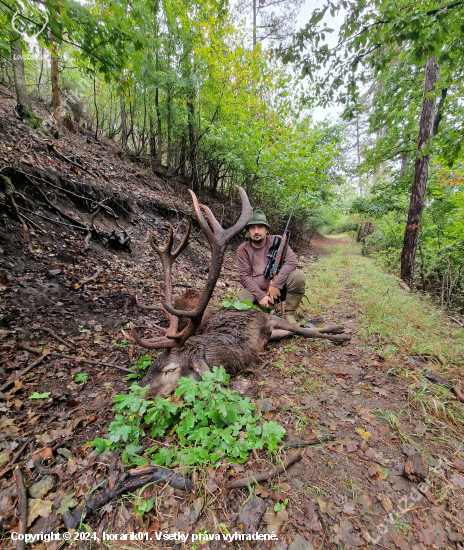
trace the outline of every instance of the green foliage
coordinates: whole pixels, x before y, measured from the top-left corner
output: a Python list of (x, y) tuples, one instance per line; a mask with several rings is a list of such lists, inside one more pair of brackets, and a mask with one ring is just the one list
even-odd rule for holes
[(233, 462), (245, 462), (249, 451), (254, 448), (261, 449), (266, 447), (270, 451), (275, 451), (285, 434), (285, 430), (273, 421), (260, 424), (260, 418), (255, 407), (248, 398), (242, 399), (238, 393), (227, 388), (229, 377), (223, 368), (214, 367), (212, 372), (204, 372), (202, 381), (197, 381), (192, 378), (181, 378), (174, 398), (163, 398), (158, 396), (152, 401), (145, 400), (145, 395), (149, 387), (141, 388), (136, 384), (132, 384), (129, 394), (116, 397), (114, 409), (119, 412), (109, 427), (109, 439), (97, 438), (90, 443), (100, 452), (108, 448), (118, 448), (123, 450), (123, 458), (127, 463), (144, 464), (149, 460), (139, 455), (141, 448), (138, 441), (145, 435), (144, 426), (151, 427), (151, 438), (158, 438), (168, 434), (176, 434), (178, 442), (170, 448), (152, 447), (145, 455), (151, 455), (151, 463), (166, 466), (177, 465), (181, 459), (183, 464), (190, 466), (216, 462), (223, 457)]
[(289, 499), (287, 498), (282, 502), (277, 502), (274, 506), (274, 511), (277, 512), (288, 505)]
[(39, 399), (48, 399), (51, 394), (51, 392), (46, 392), (41, 394), (37, 392), (34, 392), (27, 398), (32, 400)]
[(359, 224), (357, 221), (351, 220), (346, 220), (338, 224), (330, 229), (329, 234), (337, 234), (348, 233), (352, 231), (357, 231), (359, 228)]
[(80, 373), (75, 377), (74, 382), (77, 383), (83, 383), (87, 382), (88, 378), (88, 374), (86, 373)]
[(129, 370), (133, 370), (138, 369), (138, 372), (131, 374), (127, 375), (125, 379), (128, 381), (132, 379), (138, 380), (142, 378), (146, 373), (146, 372), (156, 358), (159, 354), (153, 356), (151, 355), (146, 355), (142, 357), (138, 360), (136, 365), (132, 366)]

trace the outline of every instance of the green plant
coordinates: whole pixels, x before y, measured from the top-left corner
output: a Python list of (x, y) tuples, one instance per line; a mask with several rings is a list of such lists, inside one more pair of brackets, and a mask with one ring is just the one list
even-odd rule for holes
[(91, 331), (89, 329), (85, 329), (82, 325), (79, 325), (79, 333), (86, 333)]
[(120, 343), (114, 342), (114, 344), (115, 346), (125, 348), (129, 344), (129, 340), (125, 339), (122, 339)]
[(86, 373), (80, 373), (75, 377), (74, 382), (77, 383), (83, 383), (87, 382), (88, 378), (88, 374)]
[(128, 381), (132, 379), (141, 379), (146, 373), (148, 369), (159, 354), (155, 355), (146, 355), (140, 358), (135, 366), (130, 367), (130, 370), (134, 370), (138, 368), (138, 372), (135, 372), (132, 374), (127, 375), (125, 379)]
[(285, 502), (279, 502), (274, 505), (274, 511), (277, 512), (283, 508), (284, 508), (288, 505), (289, 499), (287, 498), (283, 501)]
[(142, 520), (145, 513), (148, 513), (152, 509), (154, 504), (153, 499), (149, 498), (143, 500), (142, 495), (148, 485), (152, 484), (150, 483), (144, 486), (139, 490), (138, 494), (134, 503), (134, 513), (139, 515)]
[(177, 443), (171, 448), (150, 448), (152, 464), (168, 466), (178, 464), (181, 459), (184, 465), (192, 465), (217, 462), (222, 457), (234, 462), (243, 462), (247, 459), (249, 450), (266, 448), (271, 451), (275, 450), (285, 434), (285, 429), (273, 421), (258, 424), (260, 417), (256, 412), (256, 408), (249, 398), (242, 399), (238, 393), (227, 388), (229, 376), (222, 367), (213, 367), (213, 371), (204, 373), (202, 381), (197, 381), (192, 378), (181, 378), (174, 397), (163, 398), (158, 395), (152, 402), (144, 399), (149, 386), (142, 388), (135, 383), (130, 388), (129, 394), (116, 397), (114, 409), (119, 412), (109, 427), (109, 439), (97, 438), (90, 443), (100, 452), (108, 448), (118, 448), (123, 451), (123, 459), (129, 463), (144, 464), (149, 460), (138, 454), (142, 447), (137, 443), (145, 434), (143, 426), (151, 426), (151, 438), (163, 437), (167, 432), (177, 435)]
[(35, 399), (48, 399), (51, 394), (51, 392), (47, 392), (40, 394), (37, 392), (32, 392), (34, 393), (30, 395), (28, 399), (34, 400)]

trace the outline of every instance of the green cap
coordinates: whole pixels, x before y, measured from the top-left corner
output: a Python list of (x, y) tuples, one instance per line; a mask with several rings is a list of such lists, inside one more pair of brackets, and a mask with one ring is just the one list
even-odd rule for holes
[(251, 225), (263, 225), (269, 228), (269, 225), (267, 221), (266, 216), (262, 210), (254, 210), (253, 214), (251, 218), (246, 227), (250, 226)]

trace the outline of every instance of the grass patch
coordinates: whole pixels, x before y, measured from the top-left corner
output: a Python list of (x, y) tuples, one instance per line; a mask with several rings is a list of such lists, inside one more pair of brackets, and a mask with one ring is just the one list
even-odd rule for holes
[(448, 323), (443, 317), (441, 310), (426, 297), (419, 294), (406, 292), (400, 285), (398, 278), (385, 272), (370, 259), (359, 255), (360, 247), (353, 244), (334, 247), (332, 254), (324, 257), (310, 267), (307, 277), (308, 288), (307, 293), (313, 313), (322, 314), (329, 309), (336, 309), (343, 296), (358, 304), (361, 310), (359, 319), (360, 329), (357, 336), (362, 338), (378, 349), (379, 353), (392, 357), (416, 355), (436, 361), (446, 366), (452, 363), (464, 366), (464, 331)]

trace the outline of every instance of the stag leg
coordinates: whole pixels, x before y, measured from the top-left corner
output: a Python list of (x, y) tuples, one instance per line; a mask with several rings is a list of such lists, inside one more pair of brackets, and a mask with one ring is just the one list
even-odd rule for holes
[[(287, 337), (292, 336), (297, 334), (309, 338), (313, 338), (328, 339), (334, 341), (342, 342), (350, 340), (350, 336), (346, 334), (338, 334), (340, 335), (315, 332), (311, 333), (311, 335), (297, 333), (294, 331), (290, 331), (279, 329), (272, 331), (269, 341), (278, 341)], [(310, 329), (304, 329), (307, 330), (312, 330)]]
[(291, 335), (299, 335), (308, 338), (313, 338), (328, 339), (339, 342), (348, 341), (352, 338), (348, 334), (343, 334), (344, 330), (342, 326), (336, 325), (328, 326), (316, 329), (310, 329), (297, 326), (289, 323), (285, 320), (271, 315), (271, 325), (272, 331), (270, 339), (271, 341), (275, 341)]

